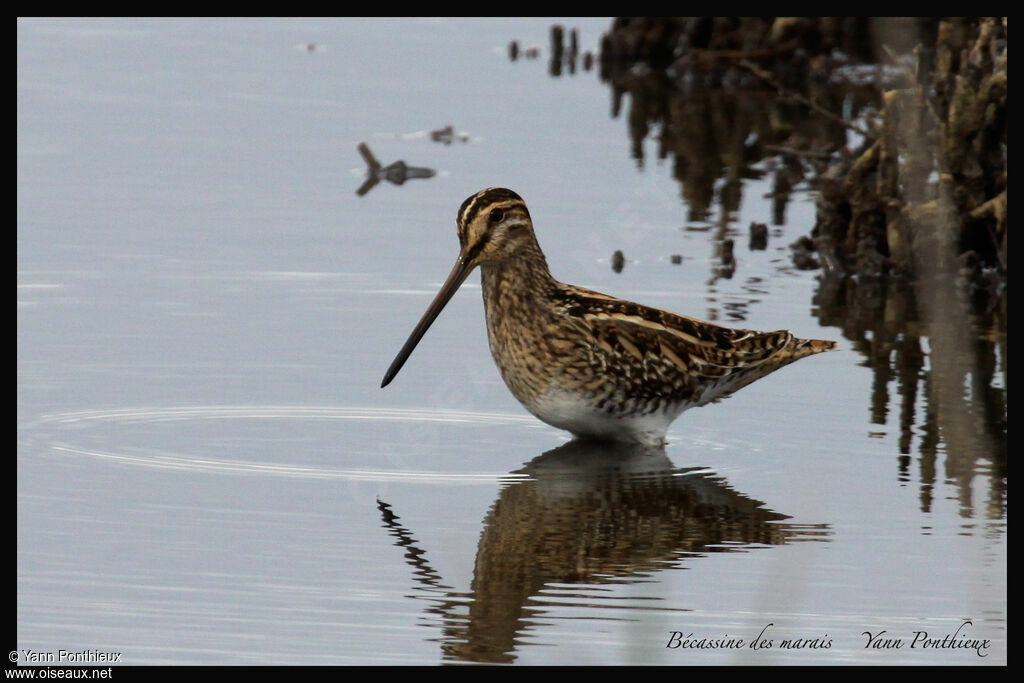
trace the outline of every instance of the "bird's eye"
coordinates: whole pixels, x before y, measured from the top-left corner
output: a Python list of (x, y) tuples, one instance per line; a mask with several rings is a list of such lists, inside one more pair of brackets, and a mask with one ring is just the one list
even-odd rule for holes
[(495, 223), (500, 222), (504, 218), (504, 214), (503, 210), (499, 209), (493, 209), (490, 214), (490, 218), (491, 222)]

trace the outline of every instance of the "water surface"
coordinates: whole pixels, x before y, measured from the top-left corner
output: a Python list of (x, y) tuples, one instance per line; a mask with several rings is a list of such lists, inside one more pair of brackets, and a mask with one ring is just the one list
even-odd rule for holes
[[(973, 336), (974, 379), (961, 410), (936, 400), (932, 339), (918, 326), (904, 293), (824, 283), (793, 266), (788, 245), (814, 226), (813, 195), (798, 182), (780, 203), (777, 167), (727, 154), (753, 139), (722, 98), (671, 100), (672, 125), (646, 115), (643, 102), (602, 82), (595, 70), (552, 76), (544, 54), (551, 20), (347, 20), (27, 19), (18, 21), (18, 650), (117, 650), (128, 664), (427, 664), (472, 661), (532, 664), (989, 664), (1006, 662), (1005, 336)], [(640, 451), (582, 444), (532, 418), (504, 388), (487, 348), (477, 275), (467, 281), (390, 387), (379, 390), (380, 378), (457, 256), (454, 215), (465, 196), (494, 184), (511, 187), (525, 197), (556, 278), (724, 324), (838, 340), (842, 349), (792, 365), (721, 403), (687, 413), (672, 426), (665, 450)], [(437, 173), (396, 185), (384, 180), (357, 197), (366, 176), (360, 141), (385, 165), (399, 160)], [(985, 650), (910, 648), (915, 632), (953, 633), (990, 642)], [(668, 648), (673, 632), (695, 639), (744, 639), (744, 647)], [(697, 137), (676, 126), (684, 112), (731, 124)], [(579, 30), (581, 47), (594, 50), (608, 20), (563, 20)], [(950, 413), (971, 414), (986, 442), (965, 441)], [(749, 248), (746, 228), (753, 221), (771, 224), (766, 250)], [(899, 650), (867, 649), (865, 631), (906, 639)], [(507, 45), (541, 46), (540, 58), (509, 60)], [(428, 134), (449, 125), (467, 137), (445, 145)], [(720, 269), (724, 239), (734, 239), (735, 270)], [(610, 267), (616, 249), (625, 255), (621, 273)]]

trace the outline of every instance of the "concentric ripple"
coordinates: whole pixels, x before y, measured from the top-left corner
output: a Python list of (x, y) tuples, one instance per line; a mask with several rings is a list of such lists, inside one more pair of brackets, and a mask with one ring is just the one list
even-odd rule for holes
[(316, 465), (267, 462), (163, 451), (147, 448), (141, 453), (130, 447), (111, 449), (83, 446), (93, 426), (221, 420), (242, 420), (329, 421), (333, 420), (449, 423), (488, 425), (534, 422), (530, 417), (501, 413), (415, 408), (389, 408), (326, 406), (225, 405), (207, 406), (149, 407), (67, 412), (45, 415), (25, 427), (27, 432), (33, 432), (45, 442), (45, 450), (58, 455), (94, 458), (113, 463), (163, 469), (175, 469), (196, 472), (227, 473), (313, 479), (344, 479), (366, 481), (415, 481), (425, 483), (447, 483), (509, 480), (508, 472), (485, 472), (465, 473), (325, 467)]
[(196, 419), (303, 419), (328, 420), (458, 422), (483, 424), (533, 423), (533, 419), (527, 416), (487, 412), (408, 408), (404, 409), (364, 407), (318, 406), (264, 406), (242, 405), (238, 406), (194, 406), (151, 408), (130, 408), (113, 410), (82, 411), (45, 415), (34, 424), (56, 423), (65, 424), (92, 421), (117, 422), (154, 422)]

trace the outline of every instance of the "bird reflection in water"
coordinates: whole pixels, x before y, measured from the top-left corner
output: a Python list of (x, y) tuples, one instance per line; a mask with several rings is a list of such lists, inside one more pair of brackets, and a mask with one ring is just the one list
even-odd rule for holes
[[(827, 541), (831, 533), (828, 525), (785, 524), (787, 517), (732, 489), (723, 479), (702, 468), (674, 468), (663, 447), (647, 447), (635, 444), (574, 440), (533, 459), (507, 482), (486, 517), (478, 546), (472, 582), (468, 593), (446, 585), (388, 503), (377, 500), (384, 524), (414, 571), (416, 595), (432, 602), (425, 612), (440, 620), (443, 654), (447, 660), (501, 663), (515, 661), (522, 634), (555, 605), (565, 606), (570, 599), (579, 607), (603, 607), (590, 586), (649, 581), (652, 573), (719, 552), (741, 551), (756, 546), (782, 545), (797, 540)], [(544, 596), (557, 592), (558, 602), (548, 602)]]

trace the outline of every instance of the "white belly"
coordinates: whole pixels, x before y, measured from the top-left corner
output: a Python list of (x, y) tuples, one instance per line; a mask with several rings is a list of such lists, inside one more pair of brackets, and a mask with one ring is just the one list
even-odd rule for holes
[(533, 414), (546, 423), (572, 433), (576, 436), (642, 443), (648, 445), (664, 445), (666, 432), (669, 426), (682, 411), (685, 406), (680, 406), (676, 409), (660, 410), (645, 414), (615, 416), (593, 406), (576, 394), (552, 388), (536, 402), (526, 406)]

